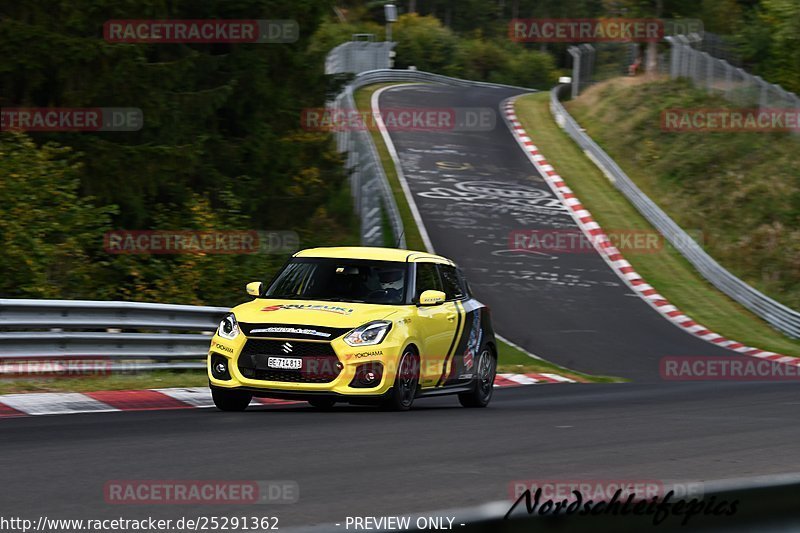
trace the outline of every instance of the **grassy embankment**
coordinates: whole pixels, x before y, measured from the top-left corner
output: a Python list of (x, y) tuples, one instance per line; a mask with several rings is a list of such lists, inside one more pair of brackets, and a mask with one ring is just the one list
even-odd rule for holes
[[(641, 86), (641, 81), (617, 80), (596, 86), (567, 107), (589, 134), (615, 159), (631, 178), (684, 228), (702, 230), (709, 253), (746, 280), (791, 304), (797, 299), (799, 254), (773, 246), (800, 247), (800, 224), (789, 225), (782, 222), (798, 216), (800, 162), (796, 156), (800, 147), (799, 139), (785, 134), (746, 134), (668, 133), (660, 129), (660, 110), (669, 107), (719, 107), (724, 105), (685, 85), (660, 81)], [(646, 254), (627, 253), (625, 258), (655, 288), (682, 311), (711, 330), (750, 346), (800, 357), (800, 342), (787, 338), (706, 282), (677, 251), (668, 246), (659, 252)], [(542, 93), (519, 98), (515, 110), (539, 149), (605, 229), (653, 229), (640, 214), (554, 122), (548, 108), (548, 94)], [(730, 257), (737, 254), (752, 256), (737, 262)], [(795, 253), (794, 258), (775, 258), (783, 253)], [(768, 280), (759, 284), (761, 271)]]

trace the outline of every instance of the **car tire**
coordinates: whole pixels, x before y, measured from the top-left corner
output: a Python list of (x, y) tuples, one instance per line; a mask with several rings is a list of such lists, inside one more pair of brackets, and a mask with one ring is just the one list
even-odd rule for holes
[(245, 391), (234, 389), (228, 389), (211, 387), (212, 398), (216, 407), (223, 411), (244, 411), (248, 406), (252, 399), (252, 393)]
[(329, 410), (333, 408), (337, 401), (331, 399), (325, 398), (314, 398), (316, 399), (307, 400), (309, 404), (316, 409), (321, 410)]
[(394, 385), (382, 402), (381, 407), (386, 410), (397, 411), (405, 411), (410, 410), (416, 396), (419, 383), (420, 370), (419, 361), (419, 356), (411, 349), (407, 348), (403, 353), (399, 361), (397, 372)]
[(479, 408), (486, 407), (489, 403), (492, 397), (497, 365), (496, 358), (492, 349), (488, 346), (484, 346), (479, 355), (476, 370), (475, 384), (473, 390), (458, 395), (459, 402), (462, 406), (472, 408)]

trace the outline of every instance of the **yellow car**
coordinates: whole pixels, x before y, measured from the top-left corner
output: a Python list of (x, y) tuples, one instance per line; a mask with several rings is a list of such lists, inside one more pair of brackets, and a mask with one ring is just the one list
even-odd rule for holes
[(221, 321), (211, 343), (208, 359), (208, 376), (214, 402), (221, 411), (244, 411), (254, 396), (303, 400), (320, 409), (331, 408), (336, 402), (377, 403), (394, 410), (409, 410), (415, 398), (454, 393), (465, 407), (485, 407), (491, 399), (497, 364), (496, 345), (488, 308), (473, 298), (463, 275), (451, 260), (429, 253), (374, 247), (311, 248), (295, 254), (267, 286), (258, 281), (247, 284), (247, 292), (256, 299), (233, 308)]

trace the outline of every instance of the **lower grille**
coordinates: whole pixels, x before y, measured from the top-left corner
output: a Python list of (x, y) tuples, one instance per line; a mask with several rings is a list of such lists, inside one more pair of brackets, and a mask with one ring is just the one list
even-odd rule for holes
[[(341, 371), (341, 366), (330, 343), (293, 341), (252, 339), (246, 341), (238, 360), (238, 369), (244, 377), (258, 380), (303, 383), (328, 383), (336, 379)], [(285, 369), (273, 368), (268, 365), (269, 357), (301, 359), (301, 369)]]

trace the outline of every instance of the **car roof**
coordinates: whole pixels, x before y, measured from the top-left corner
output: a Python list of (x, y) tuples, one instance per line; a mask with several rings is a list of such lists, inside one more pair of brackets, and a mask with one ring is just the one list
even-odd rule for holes
[(393, 248), (371, 247), (320, 247), (300, 251), (294, 254), (295, 257), (331, 258), (354, 259), (375, 260), (405, 262), (432, 262), (451, 265), (454, 265), (453, 261), (441, 256), (424, 252)]

